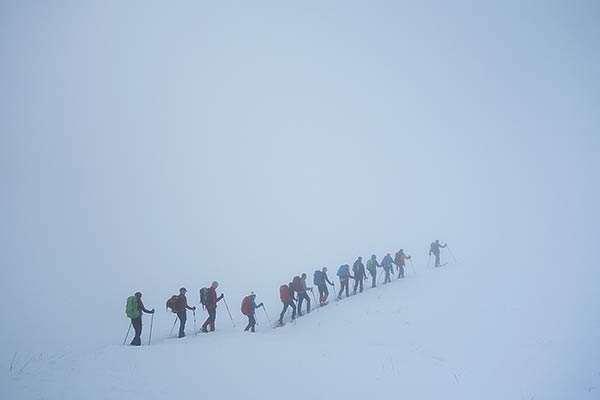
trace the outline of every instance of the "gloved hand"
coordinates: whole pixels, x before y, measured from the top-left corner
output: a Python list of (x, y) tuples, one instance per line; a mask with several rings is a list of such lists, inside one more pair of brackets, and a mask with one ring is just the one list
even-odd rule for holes
[(195, 312), (196, 308), (194, 305), (192, 308)]
[(152, 314), (156, 313), (155, 312), (155, 309), (153, 309), (149, 312)]

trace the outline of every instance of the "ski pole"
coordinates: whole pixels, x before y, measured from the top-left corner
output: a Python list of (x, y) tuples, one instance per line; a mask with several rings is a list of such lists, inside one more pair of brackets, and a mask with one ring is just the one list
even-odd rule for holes
[(455, 264), (457, 263), (457, 260), (450, 248), (448, 245), (447, 248), (452, 257), (453, 257)]
[(152, 335), (153, 325), (154, 313), (152, 313), (151, 320), (150, 330), (149, 334), (148, 345), (152, 344), (151, 343), (151, 339)]
[(132, 322), (131, 321), (127, 331), (126, 335), (123, 341), (123, 345), (125, 345), (130, 332), (130, 330), (132, 326)]
[(316, 299), (313, 288), (311, 288), (310, 291), (313, 298), (313, 300), (316, 308)]
[(224, 297), (223, 296), (223, 300), (225, 305), (231, 321), (234, 328), (235, 328), (235, 324), (231, 314), (230, 310), (226, 301)]
[(169, 336), (172, 336), (173, 332), (174, 329), (178, 318), (177, 315), (175, 319), (171, 330)]
[(272, 325), (271, 321), (266, 310), (266, 308), (263, 303), (263, 306), (262, 307), (266, 317), (269, 324), (270, 325)]

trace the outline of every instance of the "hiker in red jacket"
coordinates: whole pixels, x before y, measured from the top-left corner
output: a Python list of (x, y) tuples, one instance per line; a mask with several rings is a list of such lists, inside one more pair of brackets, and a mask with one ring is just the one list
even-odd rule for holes
[(293, 285), (291, 281), (288, 286), (284, 284), (280, 288), (280, 299), (283, 304), (283, 309), (280, 315), (279, 321), (279, 325), (283, 325), (283, 318), (289, 306), (292, 308), (292, 318), (291, 316), (292, 321), (295, 320), (296, 314), (296, 307), (294, 303), (296, 299), (294, 296)]
[(256, 308), (264, 307), (264, 303), (256, 304), (255, 299), (256, 295), (252, 292), (252, 293), (244, 298), (242, 302), (241, 309), (242, 313), (248, 317), (248, 324), (244, 330), (245, 332), (249, 330), (254, 333), (256, 324), (255, 313)]
[(208, 327), (210, 326), (210, 330), (211, 332), (215, 330), (216, 312), (217, 307), (217, 303), (224, 297), (224, 293), (217, 297), (216, 289), (219, 285), (217, 281), (213, 281), (211, 286), (208, 290), (208, 297), (205, 306), (209, 315), (208, 317), (202, 326), (202, 332), (207, 332), (209, 331)]

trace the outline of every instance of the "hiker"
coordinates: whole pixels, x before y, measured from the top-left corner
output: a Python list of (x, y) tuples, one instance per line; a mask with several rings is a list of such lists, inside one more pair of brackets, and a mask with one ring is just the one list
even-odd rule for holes
[(392, 271), (393, 265), (393, 260), (390, 254), (391, 253), (387, 253), (383, 260), (382, 259), (381, 266), (383, 267), (385, 274), (384, 284), (391, 282), (390, 275)]
[(405, 276), (405, 270), (404, 268), (406, 264), (406, 259), (410, 260), (411, 258), (412, 257), (405, 254), (403, 249), (400, 249), (395, 255), (394, 260), (394, 264), (397, 266), (398, 270), (398, 279), (406, 277)]
[(129, 345), (136, 346), (141, 346), (142, 322), (142, 312), (149, 314), (154, 314), (155, 310), (147, 310), (144, 305), (141, 299), (142, 297), (142, 292), (137, 292), (132, 296), (127, 299), (126, 314), (130, 319), (135, 332), (135, 336)]
[(365, 267), (362, 261), (362, 257), (359, 256), (357, 260), (353, 263), (353, 270), (355, 279), (354, 283), (353, 296), (357, 291), (358, 287), (361, 294), (363, 290), (363, 283), (364, 279), (368, 279), (366, 276)]
[(253, 334), (255, 331), (256, 320), (255, 317), (255, 310), (260, 307), (264, 307), (263, 303), (256, 305), (255, 300), (256, 295), (252, 291), (251, 294), (244, 298), (241, 305), (241, 309), (242, 313), (248, 317), (248, 324), (244, 330), (246, 332), (250, 330)]
[(179, 291), (179, 295), (172, 296), (167, 302), (167, 307), (171, 309), (177, 316), (180, 322), (178, 338), (182, 338), (185, 337), (185, 326), (187, 319), (187, 310), (195, 311), (197, 307), (190, 307), (187, 302), (186, 293), (187, 291), (185, 287), (181, 287)]
[(440, 267), (440, 248), (444, 248), (447, 247), (447, 244), (441, 244), (439, 240), (434, 241), (436, 242), (431, 243), (430, 247), (429, 256), (434, 255), (435, 257), (435, 267)]
[(208, 317), (202, 326), (202, 332), (209, 332), (208, 328), (210, 325), (210, 330), (212, 333), (215, 329), (216, 314), (217, 304), (220, 300), (224, 298), (224, 293), (217, 297), (216, 289), (219, 285), (217, 281), (213, 281), (205, 296), (204, 305), (209, 315)]
[(310, 298), (307, 293), (307, 290), (312, 290), (312, 288), (307, 288), (306, 283), (306, 277), (307, 277), (306, 273), (302, 273), (301, 277), (296, 276), (293, 280), (293, 289), (298, 295), (297, 315), (302, 317), (302, 305), (304, 300), (306, 300), (307, 306), (307, 313), (310, 313), (311, 303)]
[(294, 295), (293, 286), (290, 281), (289, 285), (285, 285), (280, 286), (280, 299), (283, 304), (283, 309), (280, 315), (279, 321), (279, 325), (283, 325), (283, 318), (289, 306), (292, 308), (292, 318), (291, 316), (292, 321), (295, 320), (296, 314), (296, 307), (294, 303), (295, 299)]
[(319, 300), (320, 306), (327, 304), (327, 299), (329, 295), (327, 284), (334, 286), (334, 284), (328, 279), (327, 272), (327, 267), (323, 267), (322, 270), (315, 270), (313, 278), (313, 283), (317, 286), (319, 293)]
[(369, 272), (371, 276), (372, 282), (372, 288), (376, 287), (377, 278), (376, 280), (377, 274), (377, 270), (380, 266), (380, 265), (377, 260), (376, 255), (373, 254), (369, 260), (367, 262), (367, 269)]
[(348, 264), (343, 264), (338, 269), (337, 274), (340, 280), (340, 290), (337, 297), (338, 300), (341, 300), (344, 289), (347, 297), (349, 297), (349, 279), (355, 279), (350, 273), (350, 268)]

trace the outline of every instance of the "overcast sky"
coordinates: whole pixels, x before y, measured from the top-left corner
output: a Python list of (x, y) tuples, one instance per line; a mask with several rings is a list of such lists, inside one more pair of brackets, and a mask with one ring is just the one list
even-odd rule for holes
[(356, 256), (382, 255), (404, 248), (424, 267), (429, 242), (437, 238), (448, 242), (464, 264), (476, 268), (529, 268), (534, 264), (554, 274), (567, 269), (599, 281), (591, 253), (597, 255), (600, 153), (600, 3), (592, 1), (427, 3), (319, 1), (287, 6), (277, 2), (56, 2), (4, 1), (0, 3), (0, 214), (0, 294), (0, 353), (71, 344), (103, 344), (117, 341), (127, 324), (123, 314), (125, 297), (141, 289), (149, 306), (164, 310), (164, 300), (184, 284), (193, 292), (217, 278), (235, 306), (243, 293), (261, 288), (264, 299), (277, 303), (277, 287), (296, 273), (352, 262)]

